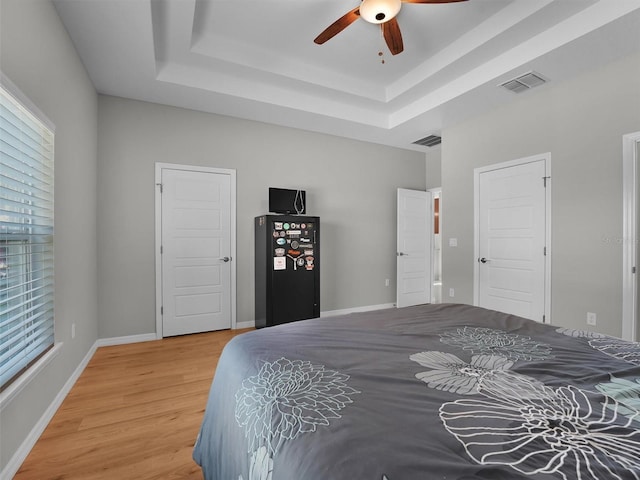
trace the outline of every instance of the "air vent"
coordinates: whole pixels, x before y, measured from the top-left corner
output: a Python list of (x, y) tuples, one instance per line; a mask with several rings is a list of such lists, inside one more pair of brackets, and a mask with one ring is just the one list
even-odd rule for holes
[(547, 80), (539, 74), (535, 72), (529, 72), (518, 77), (501, 84), (500, 86), (505, 88), (510, 91), (516, 93), (521, 93), (530, 89), (546, 83)]
[(423, 138), (412, 143), (419, 145), (429, 147), (433, 147), (437, 145), (441, 144), (441, 137), (436, 135), (430, 135), (428, 136)]

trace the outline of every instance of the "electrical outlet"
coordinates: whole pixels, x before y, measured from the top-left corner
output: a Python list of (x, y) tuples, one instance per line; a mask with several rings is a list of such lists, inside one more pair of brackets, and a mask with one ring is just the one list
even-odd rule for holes
[(455, 293), (454, 288), (450, 288), (449, 291), (449, 297), (453, 298), (455, 295)]
[(587, 325), (595, 326), (597, 322), (597, 318), (596, 313), (591, 312), (587, 312), (587, 317), (586, 321)]
[(389, 279), (385, 279), (385, 287), (389, 287), (390, 283), (390, 280)]
[(74, 322), (71, 327), (71, 338), (73, 339), (75, 338), (76, 330), (76, 326)]

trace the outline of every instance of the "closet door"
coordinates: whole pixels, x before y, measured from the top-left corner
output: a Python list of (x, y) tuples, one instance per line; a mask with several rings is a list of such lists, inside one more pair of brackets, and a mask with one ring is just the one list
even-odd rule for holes
[(163, 337), (231, 328), (231, 224), (230, 220), (231, 192), (229, 175), (198, 171), (162, 169), (162, 323)]

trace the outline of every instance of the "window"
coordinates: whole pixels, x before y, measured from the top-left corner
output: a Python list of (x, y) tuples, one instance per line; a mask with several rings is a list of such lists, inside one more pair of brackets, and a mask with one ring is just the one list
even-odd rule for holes
[(52, 129), (29, 109), (13, 94), (16, 88), (11, 88), (11, 92), (0, 84), (0, 392), (54, 345), (54, 305), (53, 242), (54, 216), (53, 203), (53, 155), (54, 137)]

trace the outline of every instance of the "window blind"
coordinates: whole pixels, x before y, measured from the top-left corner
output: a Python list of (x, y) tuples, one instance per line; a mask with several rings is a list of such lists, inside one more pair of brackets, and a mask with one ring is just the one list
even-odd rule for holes
[(54, 211), (53, 187), (54, 175), (54, 133), (3, 86), (0, 86), (0, 391), (6, 387), (54, 344), (54, 270), (53, 251)]

